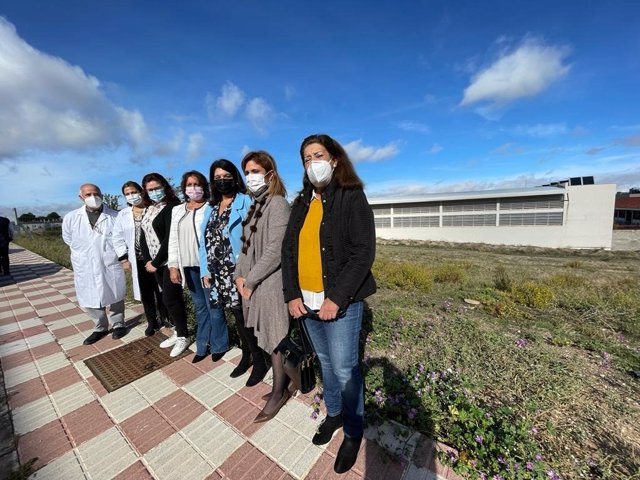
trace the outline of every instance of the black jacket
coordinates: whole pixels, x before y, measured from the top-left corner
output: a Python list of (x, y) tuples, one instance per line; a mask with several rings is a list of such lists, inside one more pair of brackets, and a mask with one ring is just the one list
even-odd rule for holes
[(146, 241), (144, 230), (141, 231), (141, 238), (140, 240), (141, 250), (145, 263), (150, 261), (156, 269), (165, 264), (168, 258), (168, 247), (172, 214), (173, 207), (180, 204), (180, 200), (176, 200), (167, 204), (153, 220), (152, 226), (160, 242), (160, 247), (155, 257), (151, 257)]
[[(330, 299), (343, 309), (353, 302), (362, 300), (376, 291), (376, 286), (371, 270), (375, 255), (375, 227), (373, 213), (362, 189), (345, 189), (338, 187), (333, 180), (322, 193), (323, 213), (320, 229), (320, 240), (324, 290), (325, 297)], [(285, 302), (302, 297), (298, 276), (298, 258), (299, 234), (308, 212), (311, 199), (311, 188), (305, 188), (293, 203), (290, 217), (282, 248), (282, 271)]]

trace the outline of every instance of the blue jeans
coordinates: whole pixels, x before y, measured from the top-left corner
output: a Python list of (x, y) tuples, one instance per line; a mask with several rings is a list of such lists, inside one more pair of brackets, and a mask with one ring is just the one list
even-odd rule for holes
[(306, 318), (305, 323), (312, 343), (321, 365), (324, 399), (328, 415), (335, 416), (342, 414), (344, 435), (348, 437), (357, 437), (363, 434), (364, 422), (364, 385), (359, 364), (359, 340), (362, 323), (363, 311), (363, 302), (351, 303), (347, 309), (344, 317), (331, 321), (323, 321)]
[(196, 354), (202, 356), (206, 355), (208, 350), (212, 353), (226, 352), (229, 347), (229, 342), (228, 331), (223, 309), (213, 309), (210, 307), (209, 298), (210, 291), (202, 286), (199, 267), (184, 267), (185, 281), (190, 292), (194, 304), (197, 323), (196, 344)]

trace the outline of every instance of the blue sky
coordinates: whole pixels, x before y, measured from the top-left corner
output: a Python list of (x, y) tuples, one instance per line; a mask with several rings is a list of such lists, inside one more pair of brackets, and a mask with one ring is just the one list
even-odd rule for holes
[(97, 182), (105, 192), (118, 193), (122, 183), (154, 170), (178, 180), (185, 170), (198, 169), (206, 174), (213, 159), (227, 158), (237, 163), (249, 149), (265, 149), (274, 155), (291, 194), (300, 187), (302, 171), (298, 151), (301, 140), (310, 133), (328, 133), (345, 145), (366, 184), (369, 197), (530, 186), (581, 175), (595, 175), (597, 183), (616, 183), (621, 191), (640, 184), (640, 1), (486, 1), (266, 2), (248, 1), (112, 2), (15, 0), (0, 3), (0, 213), (7, 215), (11, 208), (45, 214), (53, 210), (61, 214), (79, 205), (77, 190), (81, 182)]

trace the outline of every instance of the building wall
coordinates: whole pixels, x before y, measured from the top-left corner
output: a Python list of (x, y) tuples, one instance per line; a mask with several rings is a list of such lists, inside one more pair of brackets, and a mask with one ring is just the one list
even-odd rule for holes
[[(559, 193), (564, 193), (563, 207), (537, 211), (544, 214), (551, 212), (562, 213), (562, 225), (500, 226), (449, 226), (376, 228), (378, 238), (480, 243), (503, 245), (521, 245), (558, 248), (611, 248), (614, 204), (616, 189), (615, 185), (584, 185), (559, 189)], [(394, 204), (394, 211), (402, 205)]]

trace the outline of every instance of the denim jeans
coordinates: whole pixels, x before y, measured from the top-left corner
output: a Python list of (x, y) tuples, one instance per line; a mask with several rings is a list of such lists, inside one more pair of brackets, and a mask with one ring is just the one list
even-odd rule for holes
[(226, 352), (229, 347), (229, 343), (228, 330), (223, 309), (214, 309), (210, 307), (209, 298), (210, 291), (202, 286), (199, 267), (184, 267), (185, 281), (190, 292), (194, 304), (197, 323), (196, 344), (196, 354), (202, 356), (206, 355), (208, 350), (212, 353), (217, 353)]
[(357, 437), (363, 434), (364, 422), (364, 386), (359, 363), (359, 338), (362, 324), (363, 310), (363, 302), (351, 303), (347, 309), (344, 317), (331, 321), (314, 320), (308, 317), (304, 320), (315, 351), (319, 359), (322, 373), (324, 399), (328, 415), (333, 416), (342, 414), (344, 434), (348, 437)]

